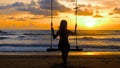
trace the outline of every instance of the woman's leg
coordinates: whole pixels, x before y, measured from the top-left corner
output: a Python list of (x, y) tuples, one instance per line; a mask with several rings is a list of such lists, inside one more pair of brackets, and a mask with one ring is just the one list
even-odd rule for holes
[(65, 57), (66, 61), (65, 61), (67, 64), (67, 59), (69, 51), (66, 51), (65, 53)]
[(68, 53), (70, 51), (62, 51), (62, 58), (64, 63), (67, 63), (67, 59)]

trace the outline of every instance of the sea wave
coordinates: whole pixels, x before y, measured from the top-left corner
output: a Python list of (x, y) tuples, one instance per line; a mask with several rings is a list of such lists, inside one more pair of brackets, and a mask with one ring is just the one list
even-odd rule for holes
[[(95, 41), (99, 40), (112, 41), (120, 41), (120, 38), (111, 38), (107, 37), (109, 38), (105, 38), (93, 37), (80, 37), (82, 38), (77, 38), (77, 40), (97, 40)], [(76, 38), (71, 38), (68, 40), (76, 40)]]
[[(12, 52), (10, 51), (15, 52), (27, 52), (25, 51), (29, 52), (27, 51), (32, 52), (45, 51), (48, 49), (46, 48), (50, 48), (50, 45), (20, 45), (10, 44), (12, 45), (8, 44), (3, 44), (5, 45), (0, 45), (0, 51), (3, 52)], [(120, 47), (118, 46), (112, 46), (114, 45), (106, 46), (102, 46), (90, 45), (92, 46), (86, 45), (80, 45), (79, 48), (82, 49), (84, 50), (82, 51), (104, 51), (102, 50), (107, 51), (120, 51)], [(58, 46), (57, 45), (53, 45), (53, 48), (57, 48)], [(72, 49), (73, 49), (77, 48), (74, 46), (69, 47)]]
[[(51, 45), (52, 44), (0, 44), (0, 47), (48, 47), (48, 49)], [(120, 49), (120, 46), (111, 45), (107, 46), (101, 45), (76, 45), (80, 48), (95, 48), (108, 49)], [(58, 47), (58, 45), (52, 45), (53, 47), (54, 48)], [(72, 48), (76, 48), (76, 46), (69, 46)]]
[(8, 39), (10, 37), (0, 37), (0, 40)]
[(22, 35), (35, 35), (33, 36), (40, 35), (49, 35), (51, 34), (47, 34), (37, 33), (25, 33)]

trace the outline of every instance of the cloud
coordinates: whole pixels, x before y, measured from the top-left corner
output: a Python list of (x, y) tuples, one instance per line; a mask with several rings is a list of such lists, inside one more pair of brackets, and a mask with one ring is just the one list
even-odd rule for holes
[(15, 20), (20, 21), (28, 21), (24, 18), (18, 18)]
[(88, 9), (84, 9), (84, 10), (79, 9), (77, 14), (79, 15), (86, 16), (92, 16), (93, 15), (93, 11)]
[(109, 1), (104, 1), (102, 2), (105, 7), (108, 8), (114, 7), (120, 4), (120, 0), (115, 0), (117, 1), (111, 0), (107, 0)]
[(43, 18), (38, 18), (34, 17), (29, 19), (34, 20), (38, 20)]
[[(16, 2), (9, 5), (0, 6), (1, 13), (5, 13), (1, 11), (3, 11), (7, 9), (8, 10), (8, 9), (12, 9), (13, 13), (15, 11), (21, 11), (30, 12), (31, 14), (35, 14), (46, 15), (50, 15), (50, 12), (46, 11), (45, 9), (45, 11), (41, 9), (37, 6), (36, 2), (32, 1), (28, 4), (24, 4), (23, 2)], [(8, 12), (9, 12), (9, 11), (5, 11)], [(12, 13), (11, 11), (10, 13)]]
[(3, 5), (5, 6), (0, 6), (0, 10), (3, 9), (1, 10), (6, 9), (12, 7), (9, 5)]
[(94, 7), (90, 4), (86, 5), (87, 4), (79, 4), (78, 7), (87, 7), (89, 8)]
[(11, 4), (5, 5), (0, 5), (0, 9), (4, 10), (2, 9), (8, 9), (17, 7), (21, 7), (25, 6), (25, 4), (21, 2), (16, 2)]
[(114, 15), (114, 13), (110, 12), (109, 15)]
[(75, 2), (77, 0), (68, 0), (68, 2)]
[[(37, 15), (50, 16), (51, 10), (51, 0), (39, 0), (36, 2), (32, 0), (29, 4), (26, 4), (22, 2), (16, 2), (9, 5), (4, 6), (0, 6), (0, 9), (7, 9), (12, 8), (10, 9), (14, 11), (12, 12), (17, 11), (15, 12), (20, 11), (29, 12), (29, 13)], [(52, 0), (53, 2), (53, 15), (56, 16), (60, 14), (58, 13), (74, 13), (74, 12), (73, 8), (69, 8), (67, 5), (67, 7), (64, 5), (58, 2), (60, 1), (56, 0)], [(78, 9), (78, 15), (89, 16), (93, 15), (93, 10), (92, 10), (95, 6), (90, 5), (92, 4), (84, 5), (86, 4), (81, 4), (79, 5), (78, 3), (78, 7), (80, 7), (80, 9)], [(74, 3), (75, 0), (68, 0)], [(12, 13), (11, 11), (10, 13)]]
[[(27, 11), (33, 14), (38, 14), (36, 15), (40, 14), (38, 15), (50, 16), (51, 8), (51, 0), (38, 0), (38, 2), (37, 3), (33, 1), (31, 1), (31, 3), (23, 7), (22, 8), (22, 4), (21, 7), (17, 8), (16, 9), (16, 10), (21, 11)], [(65, 6), (60, 4), (57, 0), (53, 0), (53, 15), (55, 15), (55, 16), (59, 14), (59, 12), (63, 13), (65, 12), (69, 12), (73, 11), (69, 8), (65, 7)], [(68, 11), (63, 10), (66, 9)], [(18, 5), (18, 4), (17, 3), (17, 5)], [(20, 5), (20, 4), (19, 3), (19, 5)], [(63, 8), (64, 8), (65, 9), (63, 9)]]
[(15, 20), (15, 17), (8, 17), (7, 19), (11, 20)]
[(13, 7), (20, 7), (18, 6), (22, 7), (20, 6), (25, 6), (25, 4), (21, 2), (16, 2), (10, 5)]
[[(100, 12), (96, 10), (99, 10), (100, 8), (100, 6), (94, 6), (91, 4), (78, 4), (78, 15), (87, 16), (93, 16), (94, 12), (95, 13), (94, 11), (96, 11), (97, 14), (98, 13)], [(103, 17), (100, 15), (94, 15), (95, 18), (96, 17)]]
[(0, 6), (0, 13), (5, 14), (10, 14), (18, 11), (15, 9), (20, 8), (21, 8), (25, 6), (24, 3), (20, 2), (17, 2), (7, 5)]
[(88, 0), (89, 3), (95, 3), (96, 5), (100, 5), (105, 8), (109, 8), (114, 7), (120, 4), (120, 0)]
[(109, 15), (120, 14), (120, 8), (119, 7), (115, 7), (109, 14)]
[(101, 18), (104, 17), (99, 14), (94, 15), (93, 17), (97, 18)]
[(23, 17), (17, 18), (13, 16), (9, 17), (7, 17), (8, 20), (12, 20), (21, 21), (27, 21), (27, 18)]
[[(12, 9), (12, 11), (19, 11), (30, 12), (32, 14), (41, 15), (46, 16), (50, 16), (51, 8), (50, 10), (51, 6), (50, 0), (38, 0), (38, 2), (36, 2), (32, 0), (29, 4), (26, 4), (22, 2), (16, 2), (9, 5), (1, 6), (0, 5), (0, 9), (3, 10), (1, 12), (5, 10), (6, 9)], [(67, 12), (71, 11), (73, 11), (69, 8), (65, 7), (65, 6), (60, 4), (57, 0), (53, 0), (53, 6), (54, 4), (53, 9), (54, 15), (58, 15), (60, 11), (62, 13), (66, 12), (63, 8), (64, 8), (68, 11)], [(9, 12), (8, 10), (7, 12)], [(12, 13), (11, 11), (10, 13)]]
[[(68, 10), (66, 11), (68, 12), (73, 11), (71, 9), (66, 7), (58, 2), (58, 0), (54, 0), (52, 1), (53, 5), (53, 10), (59, 12), (66, 12), (64, 9)], [(39, 4), (41, 9), (50, 10), (51, 10), (51, 0), (41, 0), (37, 2), (39, 3), (37, 4)]]
[(35, 2), (33, 1), (31, 1), (30, 4), (26, 4), (26, 5), (22, 3), (18, 3), (18, 2), (13, 5), (16, 7), (15, 5), (19, 6), (15, 9), (21, 11), (26, 11), (30, 12), (34, 14), (38, 14), (39, 11), (40, 13), (40, 9), (37, 7), (35, 6), (37, 6)]
[(114, 10), (114, 13), (120, 14), (120, 8), (116, 8), (118, 7), (114, 8), (113, 12)]

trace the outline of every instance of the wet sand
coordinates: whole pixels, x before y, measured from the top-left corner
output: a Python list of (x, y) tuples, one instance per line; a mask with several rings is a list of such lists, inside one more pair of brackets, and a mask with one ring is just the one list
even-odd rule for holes
[(63, 63), (62, 65), (62, 61), (61, 56), (59, 52), (32, 52), (27, 53), (27, 52), (21, 53), (23, 52), (19, 53), (10, 52), (6, 53), (2, 52), (1, 54), (0, 52), (0, 68), (119, 68), (120, 66), (120, 53), (118, 52), (70, 52), (70, 53), (68, 57), (68, 64), (65, 65)]

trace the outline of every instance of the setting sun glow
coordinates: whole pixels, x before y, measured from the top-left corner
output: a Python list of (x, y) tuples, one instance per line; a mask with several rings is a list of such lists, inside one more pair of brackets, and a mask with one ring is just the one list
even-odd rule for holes
[(96, 22), (93, 20), (95, 19), (89, 18), (84, 21), (86, 22), (84, 22), (87, 27), (94, 27)]
[(95, 26), (94, 25), (94, 22), (88, 22), (87, 21), (86, 26), (91, 27)]
[[(48, 30), (50, 29), (51, 17), (51, 0), (9, 0), (11, 1), (5, 0), (1, 0), (0, 3), (0, 29), (12, 29), (10, 30), (19, 29), (29, 29), (42, 30), (46, 29)], [(80, 30), (119, 30), (120, 28), (120, 22), (119, 24), (120, 18), (120, 0), (113, 0), (107, 1), (109, 0), (104, 0), (104, 2), (102, 2), (98, 0), (77, 0), (78, 4), (77, 2), (77, 25), (78, 25), (77, 29)], [(53, 18), (52, 22), (55, 29), (57, 29), (59, 26), (60, 21), (63, 19), (67, 20), (70, 30), (73, 30), (76, 22), (76, 13), (75, 15), (76, 7), (76, 0), (53, 0)]]

